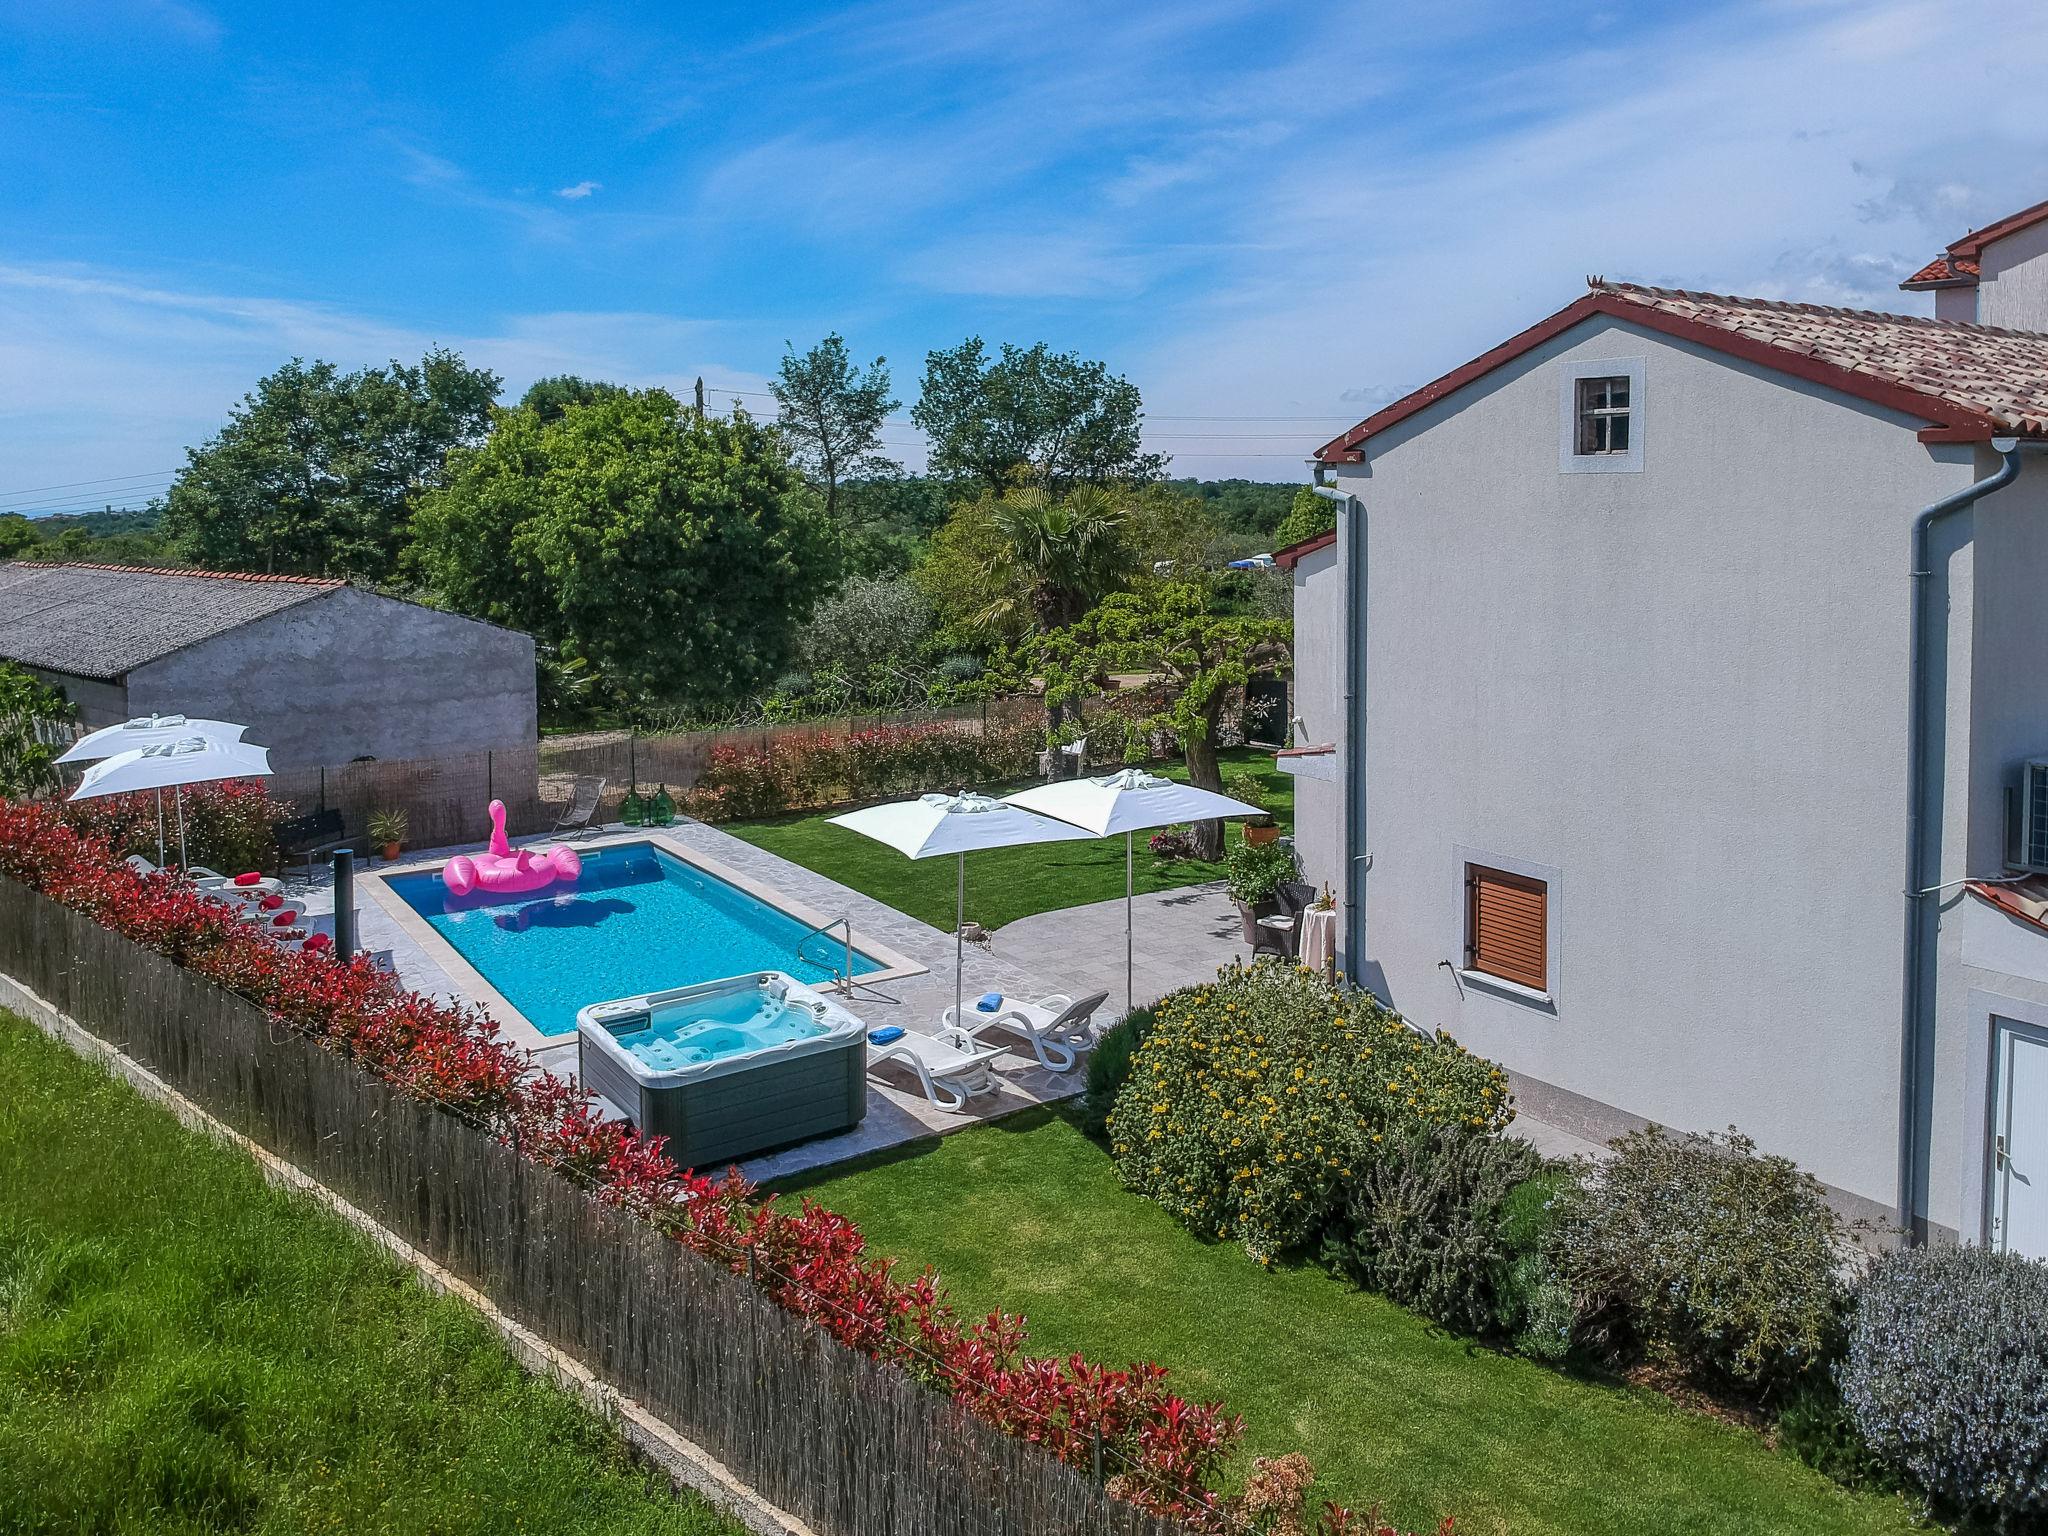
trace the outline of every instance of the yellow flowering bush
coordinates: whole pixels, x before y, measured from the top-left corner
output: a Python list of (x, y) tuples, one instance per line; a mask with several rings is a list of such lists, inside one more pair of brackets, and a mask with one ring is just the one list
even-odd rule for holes
[(1336, 987), (1287, 962), (1268, 959), (1224, 970), (1212, 984), (1182, 990), (1163, 999), (1108, 1120), (1111, 1147), (1124, 1185), (1157, 1201), (1199, 1235), (1237, 1241), (1262, 1262), (1310, 1243), (1341, 1208), (1349, 1182), (1380, 1149), (1411, 1128), (1456, 1125), (1497, 1133), (1514, 1118), (1505, 1072), (1440, 1033), (1432, 1038), (1413, 1029), (1369, 993)]

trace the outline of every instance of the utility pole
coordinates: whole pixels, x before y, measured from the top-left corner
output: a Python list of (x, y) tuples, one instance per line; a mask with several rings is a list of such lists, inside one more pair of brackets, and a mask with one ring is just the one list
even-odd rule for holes
[(700, 422), (704, 420), (706, 415), (705, 387), (703, 377), (697, 376), (695, 383), (695, 407), (697, 416)]

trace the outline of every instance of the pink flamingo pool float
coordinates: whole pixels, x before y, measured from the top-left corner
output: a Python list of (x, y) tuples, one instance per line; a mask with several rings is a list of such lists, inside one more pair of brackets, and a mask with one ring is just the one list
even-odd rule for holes
[(560, 844), (537, 853), (529, 849), (511, 850), (505, 833), (505, 804), (495, 798), (488, 807), (494, 829), (486, 852), (475, 856), (457, 855), (445, 864), (441, 877), (448, 891), (459, 897), (477, 891), (499, 894), (516, 894), (538, 890), (557, 882), (572, 883), (580, 876), (581, 860), (576, 851)]

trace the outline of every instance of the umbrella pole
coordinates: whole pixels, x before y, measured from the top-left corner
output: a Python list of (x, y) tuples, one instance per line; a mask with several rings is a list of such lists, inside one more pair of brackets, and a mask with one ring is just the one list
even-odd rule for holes
[(160, 868), (164, 863), (166, 855), (165, 846), (165, 825), (163, 816), (160, 787), (155, 792), (156, 809), (158, 828), (158, 845), (159, 857), (157, 863)]
[(181, 870), (189, 868), (189, 857), (187, 847), (186, 829), (182, 813), (182, 788), (174, 786), (174, 800), (181, 855)]
[(963, 995), (964, 941), (964, 851), (957, 855), (956, 900), (956, 997), (953, 1021), (955, 1027), (964, 1027)]
[(1133, 846), (1134, 832), (1126, 830), (1126, 867), (1127, 881), (1126, 904), (1126, 950), (1127, 1016), (1134, 1008), (1133, 958), (1134, 907)]

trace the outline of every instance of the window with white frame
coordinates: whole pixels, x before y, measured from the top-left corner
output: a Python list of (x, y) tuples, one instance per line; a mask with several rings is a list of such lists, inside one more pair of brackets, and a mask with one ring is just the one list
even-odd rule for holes
[(1576, 379), (1576, 455), (1626, 454), (1630, 444), (1631, 407), (1629, 378), (1625, 375), (1611, 375)]
[(1561, 413), (1560, 468), (1569, 473), (1637, 472), (1643, 468), (1645, 359), (1639, 358), (1570, 359), (1563, 364), (1561, 383)]

